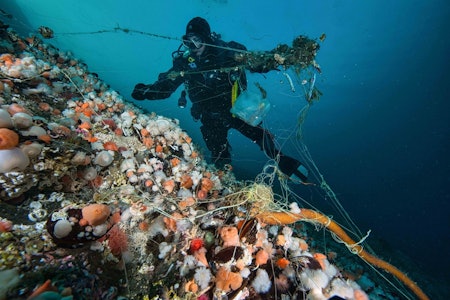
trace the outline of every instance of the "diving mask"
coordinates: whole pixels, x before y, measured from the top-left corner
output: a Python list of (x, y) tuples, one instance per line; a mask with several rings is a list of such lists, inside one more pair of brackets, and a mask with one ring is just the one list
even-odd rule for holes
[(187, 35), (183, 40), (183, 45), (188, 48), (191, 49), (198, 49), (202, 47), (203, 45), (203, 39), (200, 37), (196, 35)]

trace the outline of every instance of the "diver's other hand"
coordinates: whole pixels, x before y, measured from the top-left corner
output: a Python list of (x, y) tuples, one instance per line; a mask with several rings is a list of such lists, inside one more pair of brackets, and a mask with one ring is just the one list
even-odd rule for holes
[(148, 92), (149, 88), (149, 86), (142, 83), (137, 83), (139, 84), (136, 84), (132, 93), (132, 97), (136, 100), (145, 100), (146, 98), (146, 93)]

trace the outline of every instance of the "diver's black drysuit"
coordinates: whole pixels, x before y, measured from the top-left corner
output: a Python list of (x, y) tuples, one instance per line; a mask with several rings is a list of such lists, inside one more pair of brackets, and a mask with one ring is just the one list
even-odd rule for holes
[(246, 90), (247, 81), (244, 68), (239, 67), (234, 57), (238, 52), (231, 49), (246, 50), (244, 45), (231, 41), (227, 43), (219, 39), (215, 39), (210, 42), (218, 47), (207, 46), (203, 54), (199, 57), (189, 54), (189, 52), (177, 51), (173, 61), (173, 66), (169, 71), (159, 74), (158, 79), (155, 83), (148, 85), (140, 83), (135, 86), (132, 97), (137, 100), (154, 100), (168, 98), (183, 82), (192, 103), (191, 114), (195, 120), (202, 120), (201, 132), (208, 148), (211, 152), (214, 163), (219, 167), (231, 162), (227, 133), (230, 128), (234, 128), (259, 145), (270, 158), (277, 160), (280, 171), (290, 177), (294, 172), (302, 181), (306, 181), (307, 177), (296, 169), (302, 164), (295, 159), (283, 154), (275, 147), (272, 135), (259, 125), (255, 127), (249, 125), (237, 117), (233, 116), (230, 112), (232, 106), (231, 97), (233, 84), (238, 81), (240, 89)]

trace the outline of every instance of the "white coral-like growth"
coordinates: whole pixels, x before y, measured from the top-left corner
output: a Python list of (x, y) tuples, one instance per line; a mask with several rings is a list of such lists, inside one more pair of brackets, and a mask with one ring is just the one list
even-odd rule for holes
[(271, 286), (271, 281), (269, 278), (267, 271), (263, 269), (258, 269), (255, 277), (252, 283), (252, 287), (254, 288), (257, 293), (264, 293), (268, 292)]
[(308, 290), (325, 288), (328, 284), (329, 283), (329, 279), (327, 275), (321, 270), (313, 270), (307, 269), (300, 273), (300, 278), (301, 282), (306, 289)]
[(0, 150), (0, 173), (5, 173), (10, 172), (16, 170), (24, 170), (29, 164), (29, 159), (20, 148), (13, 148), (11, 149)]
[(156, 235), (161, 234), (165, 237), (167, 237), (169, 233), (167, 229), (166, 230), (165, 225), (163, 221), (163, 217), (161, 216), (160, 216), (153, 220), (153, 221), (150, 225), (149, 229), (148, 230), (148, 236), (151, 238), (155, 237)]
[(172, 245), (171, 245), (166, 242), (161, 242), (159, 246), (160, 255), (159, 253), (158, 258), (163, 259), (167, 256), (167, 255), (172, 249)]
[(353, 288), (349, 285), (349, 283), (339, 278), (335, 278), (331, 283), (332, 290), (328, 293), (330, 297), (334, 296), (338, 296), (345, 299), (350, 299), (354, 297), (354, 292)]
[(199, 267), (201, 268), (197, 268), (195, 273), (194, 278), (196, 282), (202, 290), (208, 287), (209, 283), (211, 279), (211, 273), (209, 269), (205, 267)]

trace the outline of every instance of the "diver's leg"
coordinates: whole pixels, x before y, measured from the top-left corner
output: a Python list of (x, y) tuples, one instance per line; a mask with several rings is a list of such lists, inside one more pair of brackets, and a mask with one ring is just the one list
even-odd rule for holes
[(222, 168), (226, 164), (231, 164), (231, 156), (229, 150), (229, 144), (227, 138), (228, 127), (224, 126), (222, 122), (218, 122), (215, 120), (202, 120), (203, 124), (200, 128), (205, 142), (212, 155), (212, 161), (218, 168)]
[(271, 158), (277, 161), (279, 170), (286, 175), (294, 180), (300, 180), (304, 182), (307, 182), (308, 171), (305, 166), (301, 164), (301, 162), (291, 157), (284, 154), (275, 147), (273, 135), (271, 133), (260, 126), (254, 127), (237, 118), (235, 118), (232, 123), (232, 127), (239, 131), (245, 136), (258, 144), (263, 151)]

